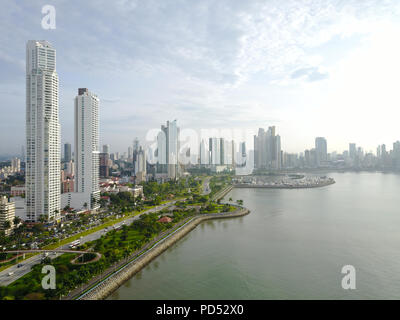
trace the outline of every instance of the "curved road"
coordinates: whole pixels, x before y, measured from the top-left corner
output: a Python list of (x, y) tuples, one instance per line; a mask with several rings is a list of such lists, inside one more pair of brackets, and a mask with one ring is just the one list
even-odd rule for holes
[[(10, 284), (31, 271), (31, 267), (41, 262), (42, 258), (42, 255), (36, 255), (21, 262), (22, 266), (18, 268), (18, 263), (0, 272), (0, 286), (6, 286)], [(139, 218), (141, 215), (153, 212), (156, 212), (168, 207), (176, 202), (176, 200), (169, 202), (147, 210), (137, 215), (116, 223), (108, 228), (112, 228), (120, 225), (124, 222), (128, 225)], [(105, 232), (105, 228), (88, 235), (81, 238), (80, 240), (81, 244), (95, 240), (99, 239)], [(59, 247), (56, 249), (63, 250), (69, 250), (69, 243)], [(63, 253), (57, 253), (53, 255), (49, 255), (49, 258), (53, 259), (61, 255)], [(19, 251), (23, 253), (23, 250)], [(48, 250), (49, 252), (52, 250)]]

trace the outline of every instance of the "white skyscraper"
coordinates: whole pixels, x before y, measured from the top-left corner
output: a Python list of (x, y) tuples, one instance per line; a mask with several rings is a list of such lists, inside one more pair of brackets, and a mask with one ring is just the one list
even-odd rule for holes
[(167, 121), (167, 125), (166, 129), (167, 133), (167, 150), (168, 172), (168, 177), (171, 179), (175, 179), (179, 177), (179, 133), (180, 129), (177, 126), (177, 119), (171, 122)]
[(31, 221), (38, 221), (42, 215), (46, 220), (58, 220), (60, 216), (60, 196), (61, 192), (60, 179), (60, 131), (58, 103), (58, 90), (59, 86), (56, 68), (56, 50), (46, 41), (29, 40), (26, 47), (26, 201), (27, 219)]
[(94, 94), (90, 92), (85, 88), (80, 88), (75, 99), (75, 192), (84, 194), (85, 207), (90, 210), (99, 207), (100, 192), (99, 187), (99, 98)]
[(205, 141), (206, 140), (202, 139), (200, 145), (200, 165), (209, 165), (210, 160), (209, 159), (209, 151), (208, 146)]
[(174, 179), (178, 178), (180, 174), (179, 159), (179, 150), (180, 146), (179, 141), (179, 136), (180, 130), (177, 126), (177, 120), (171, 121), (173, 122), (168, 121), (166, 126), (162, 125), (160, 131), (157, 136), (157, 169), (158, 173), (167, 173), (169, 179)]
[(220, 165), (221, 163), (221, 141), (224, 141), (219, 138), (209, 138), (209, 142), (210, 160), (210, 164), (213, 165)]

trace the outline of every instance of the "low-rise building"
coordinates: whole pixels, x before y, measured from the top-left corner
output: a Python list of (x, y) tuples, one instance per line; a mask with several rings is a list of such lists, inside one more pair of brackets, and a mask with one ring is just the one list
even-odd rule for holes
[(13, 197), (21, 196), (25, 195), (25, 186), (12, 186), (10, 191), (10, 195)]
[(0, 199), (0, 231), (4, 231), (6, 236), (10, 235), (12, 231), (14, 226), (15, 210), (15, 204), (14, 202), (10, 202), (6, 196), (1, 196)]

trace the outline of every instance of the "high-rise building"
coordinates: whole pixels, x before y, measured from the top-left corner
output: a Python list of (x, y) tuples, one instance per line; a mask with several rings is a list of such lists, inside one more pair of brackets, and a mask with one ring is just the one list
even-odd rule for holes
[(100, 153), (99, 156), (99, 171), (100, 177), (101, 177), (105, 178), (109, 176), (109, 154), (107, 153)]
[(65, 143), (64, 146), (64, 162), (68, 163), (69, 162), (72, 160), (72, 156), (71, 145), (70, 143)]
[(85, 194), (84, 199), (85, 207), (90, 210), (99, 207), (100, 194), (99, 185), (99, 98), (94, 94), (90, 92), (85, 88), (80, 88), (75, 99), (75, 192)]
[(107, 145), (103, 145), (103, 153), (105, 153), (109, 154), (110, 152), (110, 146), (108, 143)]
[(256, 169), (280, 169), (282, 163), (281, 140), (279, 135), (275, 135), (275, 126), (270, 126), (267, 131), (261, 128), (259, 129), (258, 134), (254, 136), (254, 165)]
[(46, 41), (29, 40), (26, 47), (26, 169), (26, 199), (27, 221), (38, 221), (41, 216), (47, 220), (58, 220), (60, 216), (60, 196), (61, 192), (60, 177), (60, 138), (58, 82), (58, 76), (56, 70), (56, 50)]
[(142, 182), (146, 180), (147, 168), (146, 152), (140, 147), (138, 152), (137, 155), (137, 167), (135, 171), (136, 173), (136, 182), (138, 183)]
[(349, 146), (349, 156), (351, 159), (355, 159), (357, 151), (356, 150), (356, 144), (354, 143), (350, 143)]
[(315, 144), (316, 156), (317, 166), (319, 166), (323, 163), (327, 161), (327, 142), (325, 138), (323, 137), (317, 137), (315, 140)]
[(180, 176), (179, 157), (179, 134), (180, 130), (177, 124), (177, 120), (172, 121), (168, 121), (166, 126), (162, 125), (160, 131), (157, 136), (157, 155), (158, 173), (167, 173), (169, 179), (176, 179)]
[(208, 147), (205, 142), (204, 139), (202, 139), (200, 144), (200, 148), (199, 157), (200, 165), (204, 166), (205, 165), (209, 165), (210, 163), (209, 155), (209, 151)]
[(20, 163), (20, 159), (18, 158), (13, 158), (11, 162), (12, 171), (15, 172), (20, 172), (21, 168)]
[(132, 157), (134, 172), (135, 173), (136, 173), (138, 152), (139, 152), (139, 141), (137, 137), (136, 137), (133, 142)]
[(222, 146), (221, 139), (219, 138), (214, 138), (216, 137), (212, 138), (209, 138), (209, 148), (210, 160), (210, 164), (214, 166), (222, 164), (221, 163), (221, 144)]

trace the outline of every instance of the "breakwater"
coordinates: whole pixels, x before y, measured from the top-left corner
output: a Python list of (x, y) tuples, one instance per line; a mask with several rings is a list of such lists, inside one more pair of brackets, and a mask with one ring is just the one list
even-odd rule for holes
[(172, 245), (182, 238), (202, 222), (211, 219), (219, 219), (239, 217), (243, 216), (249, 213), (248, 209), (236, 206), (236, 210), (232, 212), (224, 213), (204, 214), (198, 215), (194, 217), (180, 227), (158, 242), (141, 256), (130, 262), (102, 281), (95, 286), (79, 296), (78, 299), (83, 300), (97, 300), (106, 298), (109, 295), (125, 282), (138, 272), (155, 258), (166, 250)]

